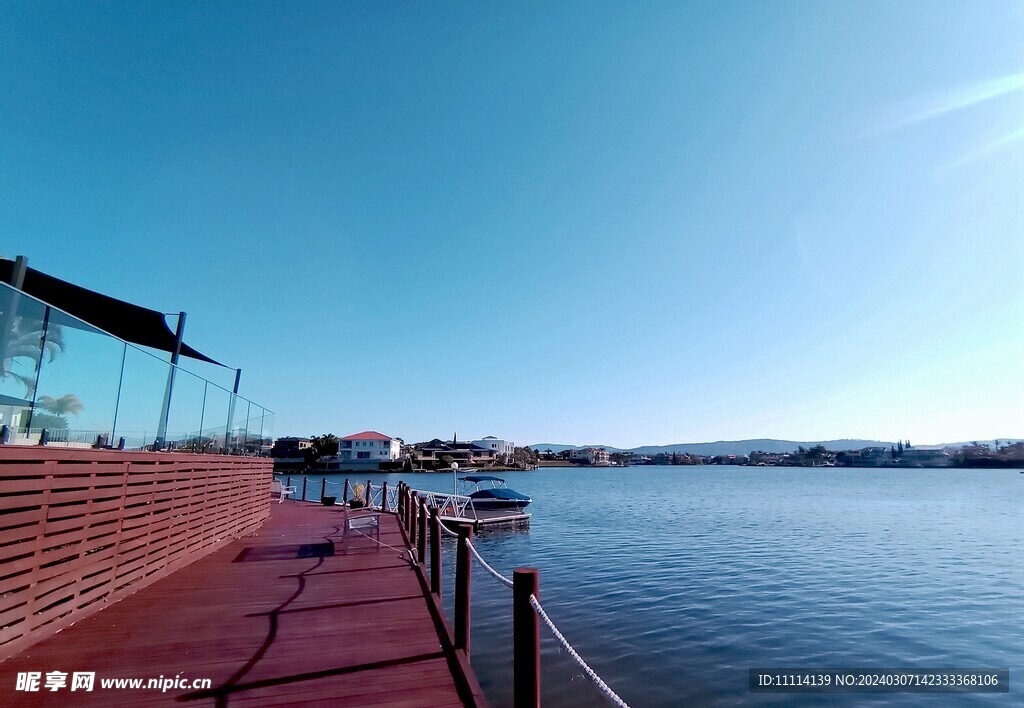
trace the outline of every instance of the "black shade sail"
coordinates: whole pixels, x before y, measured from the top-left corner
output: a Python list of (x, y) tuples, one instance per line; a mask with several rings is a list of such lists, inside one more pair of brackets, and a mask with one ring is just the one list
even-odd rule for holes
[[(168, 326), (163, 313), (126, 302), (64, 281), (31, 268), (26, 268), (22, 291), (95, 327), (131, 343), (173, 353), (176, 341), (175, 334)], [(182, 342), (180, 354), (197, 360), (225, 366)], [(0, 281), (10, 284), (14, 268), (14, 261), (0, 258)]]

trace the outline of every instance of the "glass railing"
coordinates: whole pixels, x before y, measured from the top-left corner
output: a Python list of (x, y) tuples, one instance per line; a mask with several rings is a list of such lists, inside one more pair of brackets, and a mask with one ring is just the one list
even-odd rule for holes
[(272, 444), (273, 412), (142, 348), (129, 343), (22, 292), (0, 282), (0, 434), (5, 444), (46, 444), (73, 447), (111, 447), (131, 450), (160, 449), (268, 456)]

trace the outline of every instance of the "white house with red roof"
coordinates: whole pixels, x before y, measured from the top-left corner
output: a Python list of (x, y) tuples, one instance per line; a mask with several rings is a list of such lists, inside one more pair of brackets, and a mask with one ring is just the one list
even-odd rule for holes
[(400, 439), (391, 437), (375, 431), (365, 431), (341, 438), (339, 442), (339, 449), (338, 458), (342, 461), (354, 461), (371, 462), (394, 461), (400, 459), (402, 443)]

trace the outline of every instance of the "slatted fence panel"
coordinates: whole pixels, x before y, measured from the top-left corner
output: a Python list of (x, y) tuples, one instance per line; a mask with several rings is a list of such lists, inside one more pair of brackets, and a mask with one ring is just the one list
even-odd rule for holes
[(0, 661), (134, 591), (213, 551), (222, 541), (243, 536), (259, 527), (269, 514), (272, 463), (271, 459), (177, 453), (138, 453), (0, 446)]

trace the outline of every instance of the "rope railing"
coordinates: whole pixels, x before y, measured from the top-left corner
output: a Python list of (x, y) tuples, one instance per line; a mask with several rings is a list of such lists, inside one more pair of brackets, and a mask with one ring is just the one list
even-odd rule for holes
[(554, 636), (571, 657), (577, 662), (587, 676), (613, 703), (621, 708), (628, 708), (628, 704), (619, 697), (596, 673), (579, 654), (558, 629), (546, 612), (534, 594), (529, 595), (530, 605), (551, 631)]
[(474, 546), (471, 541), (467, 538), (465, 542), (467, 546), (477, 560), (483, 567), (487, 571), (500, 582), (511, 589), (513, 586), (513, 582), (509, 579), (501, 574), (486, 562)]

